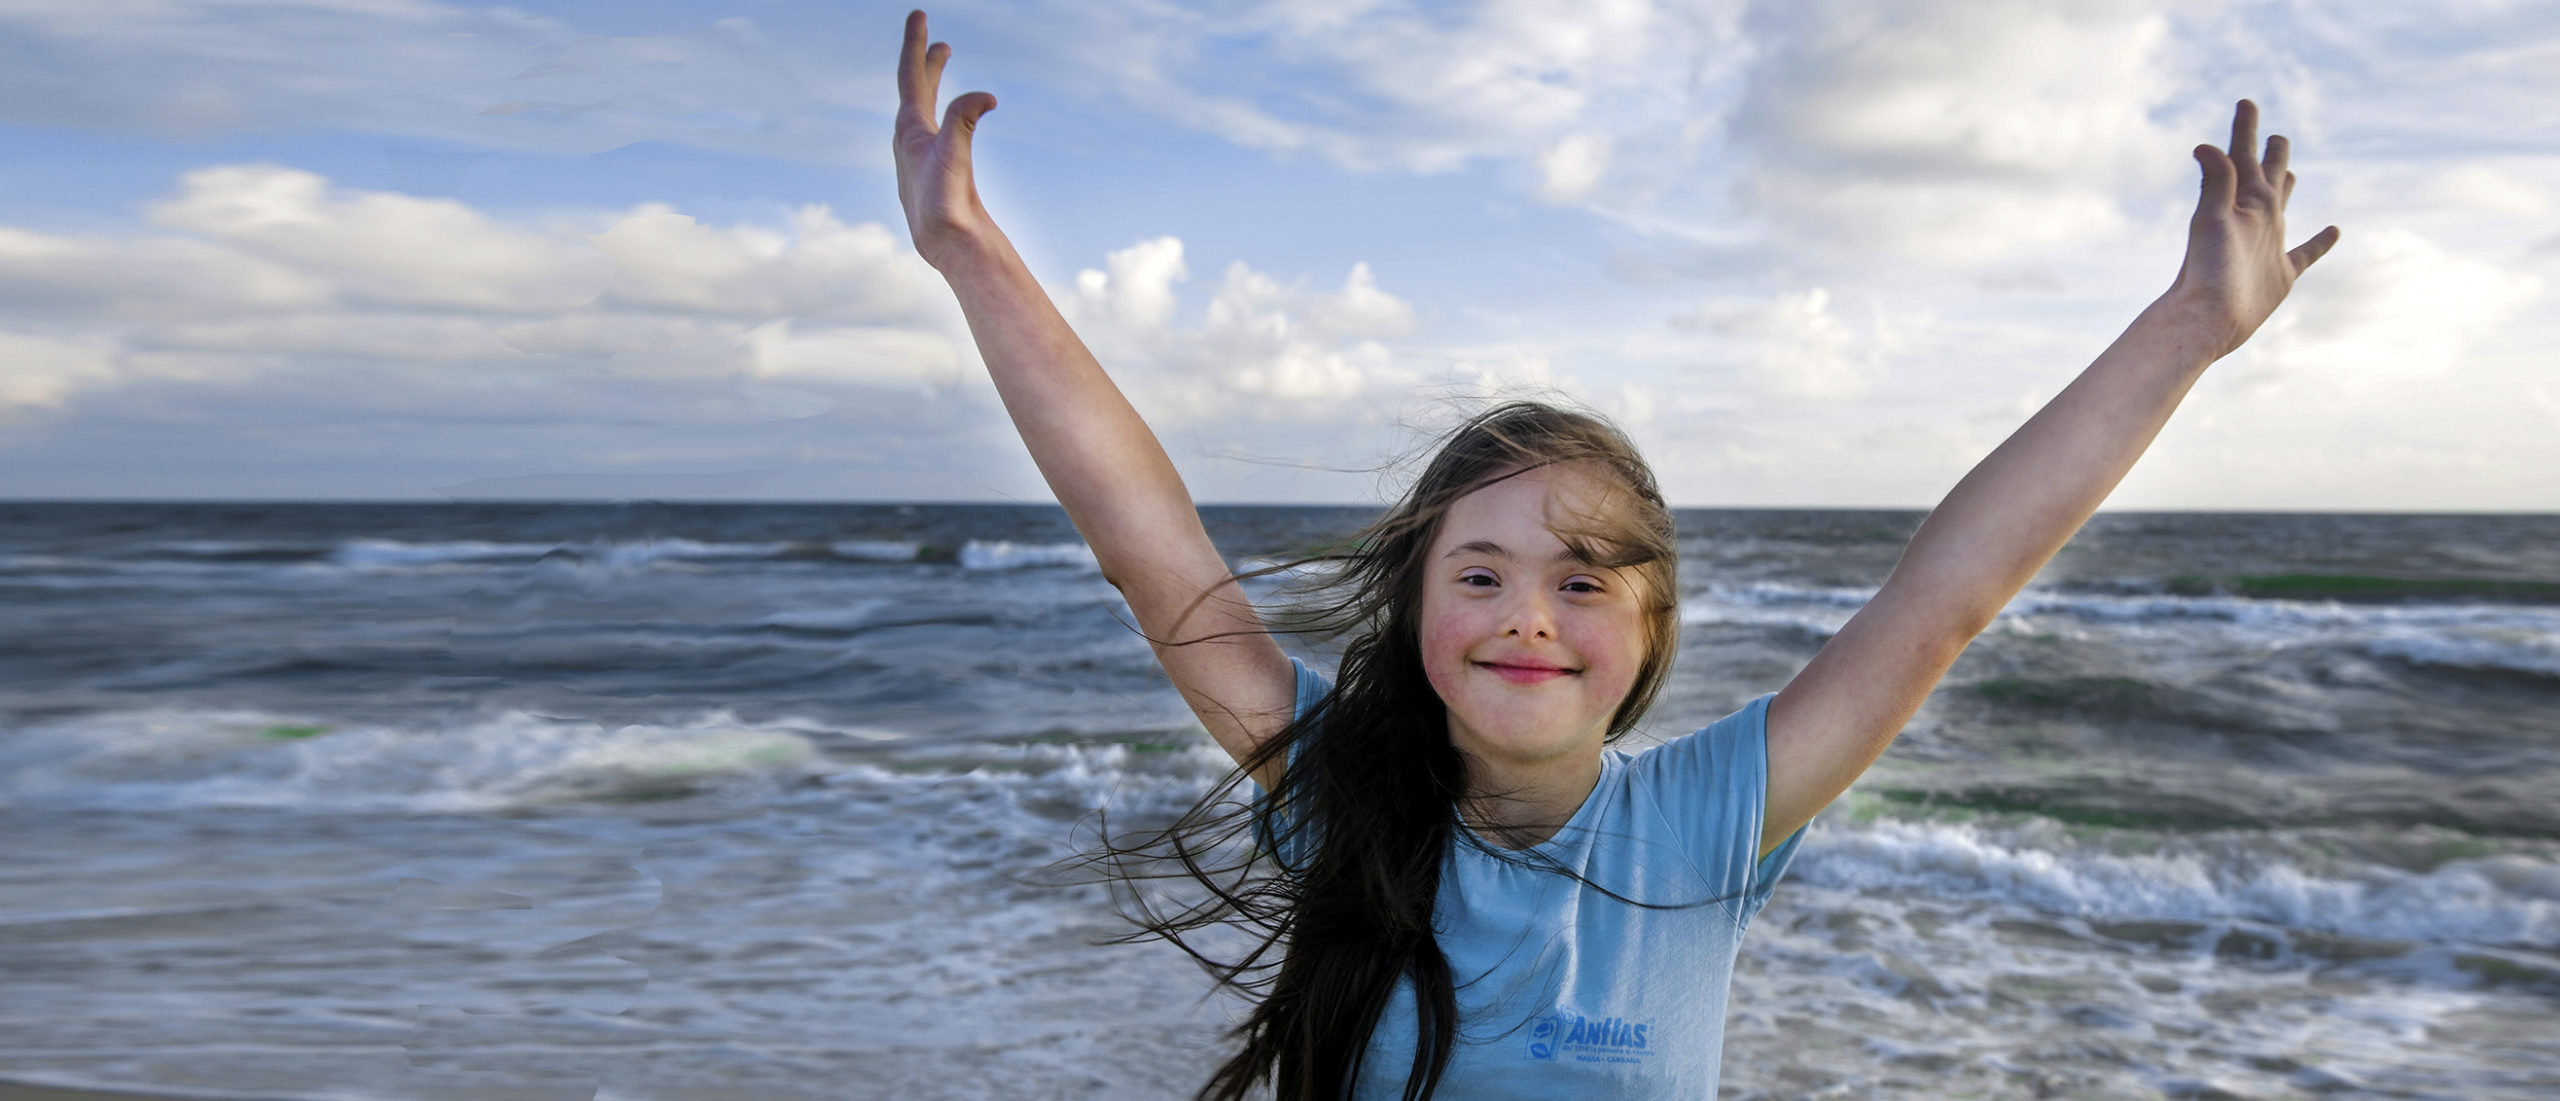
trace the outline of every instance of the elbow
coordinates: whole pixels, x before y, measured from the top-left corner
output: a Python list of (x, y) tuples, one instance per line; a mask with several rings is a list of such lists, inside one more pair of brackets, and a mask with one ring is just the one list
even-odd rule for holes
[(1892, 619), (1912, 629), (1908, 637), (1958, 653), (1995, 621), (2006, 604), (1988, 605), (1978, 600), (1954, 600), (1947, 591), (1906, 579), (1891, 579), (1870, 605), (1887, 605)]
[(1984, 609), (1971, 609), (1959, 612), (1945, 628), (1948, 643), (1955, 650), (1960, 651), (1992, 625), (1997, 619), (2002, 609), (1998, 606)]
[(1093, 559), (1093, 565), (1104, 581), (1124, 597), (1131, 595), (1131, 588), (1140, 581), (1144, 571), (1134, 566), (1130, 555), (1118, 553), (1112, 548), (1088, 543), (1088, 547)]

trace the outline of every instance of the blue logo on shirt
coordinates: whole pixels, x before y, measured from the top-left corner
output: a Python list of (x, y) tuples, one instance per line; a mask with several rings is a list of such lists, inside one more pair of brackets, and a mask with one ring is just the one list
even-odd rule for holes
[(1636, 1062), (1649, 1053), (1648, 1040), (1653, 1023), (1631, 1021), (1616, 1017), (1588, 1018), (1568, 1010), (1560, 1009), (1535, 1019), (1530, 1025), (1527, 1055), (1534, 1060), (1553, 1061), (1561, 1056), (1584, 1062)]

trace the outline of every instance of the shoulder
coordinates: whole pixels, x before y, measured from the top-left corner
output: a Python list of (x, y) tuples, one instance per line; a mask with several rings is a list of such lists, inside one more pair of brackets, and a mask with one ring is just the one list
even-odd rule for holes
[(1627, 783), (1676, 835), (1681, 836), (1704, 863), (1723, 863), (1728, 855), (1756, 851), (1767, 799), (1766, 712), (1773, 693), (1756, 697), (1731, 714), (1696, 730), (1632, 754), (1626, 762)]
[(1708, 725), (1627, 754), (1632, 779), (1640, 781), (1699, 781), (1715, 778), (1729, 782), (1760, 781), (1765, 778), (1768, 706), (1776, 693), (1766, 693), (1751, 700), (1738, 709)]
[[(1277, 856), (1284, 866), (1294, 868), (1301, 863), (1311, 842), (1303, 835), (1285, 793), (1274, 793), (1258, 776), (1251, 780), (1252, 803), (1255, 809), (1254, 826), (1257, 844)], [(1294, 680), (1293, 722), (1315, 713), (1332, 690), (1333, 680), (1295, 656), (1289, 658)], [(1284, 768), (1274, 776), (1281, 784), (1293, 786), (1304, 780), (1291, 775), (1308, 741), (1303, 735), (1288, 742)], [(1312, 734), (1321, 727), (1310, 727), (1304, 733)]]
[(1297, 657), (1290, 657), (1289, 661), (1293, 670), (1295, 690), (1292, 718), (1303, 717), (1315, 709), (1333, 689), (1333, 679)]

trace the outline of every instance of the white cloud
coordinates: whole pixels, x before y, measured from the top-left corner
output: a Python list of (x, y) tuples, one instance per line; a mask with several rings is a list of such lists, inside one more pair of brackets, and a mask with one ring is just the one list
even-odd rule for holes
[(648, 203), (586, 240), (615, 263), (608, 295), (613, 304), (633, 308), (744, 316), (785, 315), (856, 320), (909, 315), (927, 298), (948, 293), (937, 274), (907, 246), (904, 234), (875, 223), (845, 225), (826, 205), (807, 205), (792, 212), (789, 233), (753, 225), (710, 228), (662, 203)]
[[(1453, 9), (1392, 0), (1326, 4), (1273, 0), (1206, 11), (1147, 10), (1142, 18), (1119, 8), (1058, 0), (979, 31), (1008, 39), (1031, 62), (1063, 65), (1054, 82), (1060, 86), (1100, 78), (1133, 106), (1242, 145), (1288, 156), (1311, 154), (1353, 171), (1446, 172), (1480, 158), (1530, 159), (1570, 135), (1606, 103), (1660, 99), (1688, 75), (1679, 45), (1720, 20), (1712, 13), (1672, 10), (1647, 0), (1604, 0), (1567, 6), (1534, 0), (1499, 0)], [(1029, 47), (1035, 32), (1045, 48)]]
[(1377, 289), (1366, 263), (1356, 264), (1339, 293), (1321, 294), (1284, 286), (1238, 261), (1230, 264), (1220, 288), (1209, 304), (1201, 330), (1185, 350), (1191, 363), (1219, 371), (1241, 392), (1293, 401), (1320, 401), (1358, 396), (1393, 359), (1384, 345), (1363, 337), (1402, 334), (1411, 328), (1411, 310), (1402, 301)]
[(177, 196), (155, 205), (149, 213), (155, 224), (202, 235), (329, 282), (344, 296), (390, 305), (446, 307), (505, 313), (548, 314), (592, 302), (603, 286), (608, 264), (592, 247), (554, 233), (497, 222), (458, 200), (336, 188), (314, 173), (264, 164), (211, 167), (186, 173)]
[(1750, 173), (1739, 184), (1736, 196), (1747, 209), (1788, 226), (1784, 235), (1806, 245), (1826, 248), (1842, 256), (1887, 253), (1895, 263), (1962, 268), (1981, 267), (2102, 237), (2125, 226), (2115, 201), (2091, 191), (2048, 191), (1981, 181), (1904, 182), (1878, 178), (1847, 178), (1785, 170)]
[(1514, 395), (1527, 396), (1568, 389), (1569, 379), (1560, 375), (1554, 361), (1560, 350), (1537, 342), (1514, 340), (1496, 344), (1454, 347), (1441, 350), (1449, 361), (1444, 380), (1461, 394), (1471, 393), (1497, 397)]
[(842, 326), (796, 331), (790, 318), (766, 322), (747, 334), (752, 373), (758, 378), (802, 382), (833, 382), (923, 390), (950, 386), (961, 379), (961, 364), (950, 342), (937, 333), (887, 326)]
[(461, 7), (416, 0), (283, 0), (257, 4), (215, 0), (156, 0), (108, 4), (26, 0), (0, 8), (0, 49), (42, 62), (0, 65), (0, 119), (37, 125), (120, 130), (198, 139), (237, 133), (307, 130), (407, 135), (493, 148), (591, 154), (646, 140), (796, 159), (844, 160), (860, 133), (837, 114), (843, 105), (875, 98), (889, 86), (885, 62), (871, 61), (878, 87), (858, 96), (833, 74), (844, 67), (836, 58), (809, 65), (744, 17), (728, 17), (677, 33), (645, 35), (586, 34), (566, 21), (503, 6)]
[(363, 313), (292, 313), (227, 320), (175, 324), (136, 336), (135, 344), (159, 350), (182, 349), (336, 359), (393, 359), (424, 363), (512, 357), (513, 351), (493, 319), (431, 314)]
[(1181, 241), (1169, 235), (1144, 241), (1106, 254), (1106, 270), (1082, 269), (1075, 279), (1077, 317), (1142, 332), (1164, 329), (1169, 323), (1178, 302), (1174, 284), (1189, 279)]
[(2554, 206), (2548, 192), (2533, 183), (2488, 165), (2470, 164), (2454, 166), (2441, 172), (2433, 184), (2433, 198), (2440, 202), (2490, 214), (2532, 217), (2549, 214)]
[[(816, 467), (867, 471), (881, 491), (972, 495), (971, 484), (1019, 492), (1019, 457), (950, 293), (888, 226), (844, 223), (823, 205), (801, 206), (782, 225), (708, 224), (663, 203), (535, 221), (497, 217), (463, 202), (342, 187), (313, 173), (270, 165), (226, 165), (192, 171), (130, 231), (71, 237), (0, 225), (0, 288), (54, 286), (47, 307), (0, 326), (0, 414), (43, 431), (9, 440), (14, 456), (65, 455), (154, 424), (153, 443), (118, 445), (135, 454), (239, 453), (237, 470), (275, 467), (277, 447), (321, 479), (327, 448), (370, 448), (326, 477), (413, 464), (411, 475), (466, 495), (644, 484), (767, 493), (828, 484)], [(1316, 425), (1409, 371), (1383, 340), (1411, 334), (1415, 311), (1358, 262), (1331, 288), (1282, 281), (1235, 260), (1194, 321), (1185, 324), (1178, 285), (1188, 278), (1182, 242), (1168, 235), (1115, 250), (1056, 296), (1087, 340), (1126, 352), (1111, 368), (1161, 429), (1181, 434), (1204, 422)], [(896, 475), (899, 464), (941, 463), (934, 478)], [(739, 467), (799, 473), (731, 477)], [(1275, 439), (1260, 429), (1229, 442)]]
[(2013, 1), (1920, 5), (1863, 0), (1819, 0), (1755, 8), (1748, 27), (1761, 50), (1732, 122), (1735, 139), (1752, 157), (1737, 178), (1735, 196), (1744, 210), (1774, 219), (1793, 238), (1930, 263), (1970, 266), (2106, 234), (2122, 224), (2116, 206), (2130, 185), (2162, 186), (2185, 168), (2177, 158), (2184, 139), (2153, 122), (2153, 110), (2179, 88), (2166, 60), (2170, 24), (2147, 3)]
[(2451, 252), (2411, 230), (2387, 228), (2360, 233), (2304, 277), (2279, 313), (2247, 345), (2248, 374), (2262, 383), (2278, 380), (2358, 393), (2446, 377), (2458, 369), (2473, 346), (2511, 320), (2542, 294), (2542, 278)]
[(1815, 287), (1762, 300), (1721, 298), (1669, 318), (1675, 328), (1706, 331), (1742, 342), (1762, 392), (1774, 397), (1820, 401), (1841, 401), (1866, 395), (1882, 369), (1880, 342), (1859, 339), (1849, 326), (1831, 312), (1828, 288)]
[(651, 371), (655, 374), (683, 374), (689, 365), (720, 361), (737, 347), (748, 327), (743, 322), (714, 320), (682, 314), (631, 313), (590, 309), (499, 325), (500, 338), (519, 352), (574, 361), (611, 361), (617, 371), (646, 370), (654, 363), (673, 369)]
[(0, 311), (48, 320), (96, 315), (144, 320), (194, 316), (229, 317), (239, 312), (304, 308), (328, 301), (334, 291), (329, 281), (289, 266), (210, 241), (175, 237), (67, 237), (0, 225)]
[(1046, 7), (1036, 20), (1078, 77), (1102, 76), (1138, 108), (1285, 157), (1309, 152), (1355, 171), (1441, 172), (1491, 159), (1545, 201), (1586, 206), (1643, 235), (1709, 243), (1724, 252), (1722, 269), (1891, 254), (1899, 262), (1977, 268), (2047, 249), (2120, 237), (2129, 229), (2124, 206), (2173, 190), (2193, 173), (2183, 154), (2221, 104), (2178, 101), (2189, 88), (2169, 15), (2134, 0), (1912, 4), (1879, 0), (1830, 0), (1788, 5), (1614, 3), (1568, 6), (1507, 0), (1427, 14), (1404, 2), (1309, 5), (1279, 1), (1147, 21), (1102, 6)]
[(2560, 41), (2547, 0), (2465, 0), (2422, 4), (2288, 4), (2257, 11), (2239, 8), (2226, 12), (2222, 36), (2238, 42), (2252, 64), (2244, 71), (2282, 76), (2306, 86), (2325, 135), (2352, 139), (2362, 148), (2446, 157), (2549, 148), (2560, 135)]
[(1373, 272), (1366, 261), (1355, 262), (1340, 291), (1332, 295), (1318, 295), (1304, 301), (1310, 324), (1319, 332), (1332, 336), (1401, 336), (1414, 331), (1415, 319), (1410, 304), (1377, 288)]
[(154, 383), (253, 387), (262, 378), (331, 379), (370, 379), (369, 404), (399, 393), (416, 416), (478, 416), (492, 386), (511, 390), (510, 407), (538, 411), (543, 387), (600, 375), (679, 388), (658, 395), (657, 418), (723, 420), (745, 410), (797, 417), (861, 394), (924, 393), (961, 385), (974, 361), (953, 344), (957, 312), (947, 296), (920, 293), (933, 273), (884, 225), (843, 223), (821, 204), (798, 208), (783, 227), (705, 225), (662, 204), (539, 223), (501, 220), (462, 202), (340, 187), (313, 173), (266, 164), (217, 166), (184, 173), (173, 196), (147, 207), (151, 229), (71, 237), (0, 225), (0, 288), (14, 304), (0, 404), (70, 416), (86, 391)]
[(1542, 174), (1540, 194), (1551, 202), (1581, 198), (1590, 193), (1607, 171), (1611, 150), (1611, 137), (1604, 133), (1582, 133), (1564, 137), (1538, 154), (1538, 164)]
[(113, 379), (117, 373), (113, 343), (96, 337), (71, 341), (0, 331), (0, 414), (28, 411), (25, 407), (59, 407), (73, 390)]
[[(2297, 143), (2296, 239), (2333, 220), (2348, 236), (2237, 362), (2215, 369), (2152, 460), (2153, 504), (2355, 505), (2362, 484), (2424, 492), (2416, 471), (2488, 470), (2480, 489), (2547, 503), (2548, 479), (2522, 468), (2551, 428), (2549, 284), (2560, 252), (2560, 48), (2535, 5), (2140, 5), (2131, 0), (1810, 0), (1806, 3), (1259, 0), (1209, 6), (1047, 3), (937, 12), (935, 32), (960, 48), (946, 92), (985, 87), (1055, 124), (986, 152), (991, 184), (1033, 179), (1073, 216), (1130, 217), (1118, 204), (1074, 205), (1138, 156), (1191, 156), (1198, 143), (1160, 140), (1166, 118), (1295, 163), (1294, 173), (1449, 173), (1374, 193), (1494, 242), (1450, 264), (1438, 224), (1405, 241), (1326, 211), (1247, 211), (1235, 251), (1268, 257), (1255, 234), (1287, 233), (1318, 275), (1266, 270), (1161, 233), (1235, 213), (1240, 190), (1184, 186), (1194, 162), (1170, 159), (1144, 224), (1087, 222), (1053, 298), (1173, 448), (1342, 459), (1341, 441), (1449, 393), (1563, 391), (1658, 437), (1684, 500), (1921, 504), (2089, 360), (2175, 269), (2198, 141), (2218, 140), (2232, 97), (2251, 94)], [(224, 165), (188, 176), (145, 227), (99, 232), (95, 211), (0, 211), (0, 404), (0, 409), (95, 443), (130, 425), (250, 423), (315, 455), (399, 420), (448, 442), (401, 461), (564, 471), (585, 462), (755, 465), (785, 438), (908, 493), (927, 474), (952, 493), (1000, 458), (1026, 471), (946, 287), (908, 248), (885, 195), (740, 219), (692, 199), (591, 209), (552, 220), (362, 188), (278, 165)], [(244, 131), (423, 136), (423, 144), (590, 153), (635, 141), (877, 164), (882, 155), (896, 13), (776, 7), (675, 35), (582, 36), (583, 21), (409, 0), (26, 2), (0, 12), (0, 68), (0, 121), (217, 139)], [(807, 66), (798, 52), (822, 23), (884, 45)], [(687, 189), (735, 166), (703, 156)], [(1642, 262), (1584, 264), (1612, 246)]]
[(1152, 420), (1181, 421), (1224, 415), (1283, 417), (1315, 415), (1317, 409), (1362, 394), (1380, 377), (1400, 377), (1392, 351), (1374, 338), (1409, 334), (1416, 324), (1410, 304), (1379, 288), (1369, 264), (1356, 262), (1337, 291), (1323, 292), (1283, 283), (1239, 260), (1229, 263), (1195, 326), (1177, 327), (1178, 284), (1190, 279), (1181, 240), (1164, 235), (1107, 253), (1106, 268), (1079, 270), (1071, 288), (1051, 292), (1070, 324)]

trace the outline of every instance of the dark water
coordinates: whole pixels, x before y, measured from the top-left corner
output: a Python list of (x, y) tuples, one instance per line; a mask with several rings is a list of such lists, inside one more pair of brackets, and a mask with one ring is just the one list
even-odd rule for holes
[[(0, 1078), (260, 1097), (1181, 1097), (1206, 1074), (1231, 1009), (1170, 949), (1090, 943), (1121, 929), (1099, 889), (1026, 883), (1100, 806), (1142, 817), (1184, 805), (1223, 770), (1057, 510), (1014, 506), (0, 504)], [(1725, 1066), (1727, 1097), (2551, 1097), (2560, 1091), (2560, 516), (2117, 515), (2097, 517), (1971, 649), (1881, 763), (1824, 816), (1746, 945)], [(1784, 684), (1886, 576), (1918, 513), (1704, 510), (1682, 514), (1685, 635), (1654, 730), (1682, 733)], [(1212, 536), (1242, 566), (1340, 537), (1361, 509), (1209, 508)]]

